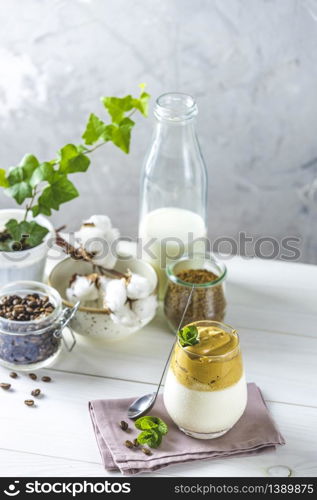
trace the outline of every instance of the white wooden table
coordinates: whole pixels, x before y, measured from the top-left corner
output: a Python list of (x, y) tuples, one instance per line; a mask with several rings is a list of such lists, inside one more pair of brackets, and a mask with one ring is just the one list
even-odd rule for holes
[[(293, 476), (317, 476), (317, 266), (271, 261), (250, 260), (234, 257), (227, 261), (228, 271), (227, 294), (229, 304), (226, 321), (239, 330), (248, 380), (256, 382), (261, 388), (271, 411), (288, 444), (274, 452), (257, 456), (198, 462), (165, 468), (158, 475), (183, 476), (266, 476), (268, 468), (275, 465), (284, 465), (290, 468)], [(87, 404), (89, 399), (137, 396), (152, 391), (159, 377), (173, 339), (161, 313), (149, 326), (123, 342), (108, 344), (80, 337), (74, 351), (70, 354), (64, 352), (55, 367), (41, 371), (50, 375), (54, 382), (34, 384), (25, 374), (14, 380), (9, 378), (7, 369), (0, 367), (0, 381), (10, 381), (13, 387), (13, 391), (0, 390), (0, 459), (2, 476), (109, 476), (103, 468), (89, 417)], [(38, 403), (38, 408), (27, 408), (22, 402), (36, 384), (47, 394)]]

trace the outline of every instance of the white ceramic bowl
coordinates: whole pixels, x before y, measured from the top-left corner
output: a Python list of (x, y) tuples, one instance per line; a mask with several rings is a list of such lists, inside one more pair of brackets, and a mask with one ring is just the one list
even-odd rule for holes
[[(71, 322), (71, 326), (75, 332), (82, 335), (101, 338), (109, 341), (116, 340), (120, 340), (139, 330), (153, 319), (154, 316), (145, 321), (140, 322), (139, 326), (133, 327), (128, 327), (116, 324), (112, 320), (105, 310), (81, 306), (78, 310), (75, 317)], [(76, 261), (69, 257), (59, 263), (54, 267), (49, 276), (49, 284), (57, 290), (61, 296), (64, 304), (68, 306), (73, 305), (67, 300), (66, 291), (70, 280), (73, 274), (88, 274), (93, 272), (93, 267), (91, 263), (83, 261)], [(137, 273), (149, 279), (154, 289), (157, 290), (157, 276), (152, 266), (144, 261), (130, 257), (128, 258), (119, 258), (115, 267), (115, 269), (121, 272), (126, 272), (128, 268), (133, 272)]]

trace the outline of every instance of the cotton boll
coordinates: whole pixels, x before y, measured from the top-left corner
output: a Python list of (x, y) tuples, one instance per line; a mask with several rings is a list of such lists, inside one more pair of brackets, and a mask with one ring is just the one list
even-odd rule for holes
[(101, 292), (105, 293), (108, 285), (111, 280), (111, 279), (105, 276), (99, 276), (98, 281), (99, 288)]
[(112, 227), (109, 217), (101, 215), (94, 215), (84, 222), (79, 231), (75, 233), (76, 238), (82, 247), (88, 252), (94, 254), (92, 261), (95, 264), (111, 270), (115, 265), (117, 260), (117, 256), (112, 254), (112, 245), (120, 236), (118, 229)]
[(95, 255), (92, 259), (93, 264), (100, 266), (106, 269), (112, 269), (116, 266), (117, 259), (116, 255), (112, 255), (111, 251), (108, 251), (106, 255), (100, 255), (102, 256)]
[(124, 278), (120, 279), (114, 279), (110, 280), (106, 287), (106, 291), (104, 299), (104, 306), (108, 308), (113, 312), (116, 312), (122, 309), (127, 300), (126, 282)]
[(105, 215), (92, 215), (88, 220), (84, 221), (83, 225), (88, 224), (94, 224), (94, 226), (103, 231), (108, 231), (112, 226), (111, 221), (109, 217)]
[(133, 311), (141, 321), (150, 320), (155, 316), (156, 311), (158, 303), (157, 302), (157, 298), (155, 295), (151, 295), (147, 297), (146, 298), (137, 300), (133, 302), (132, 303), (132, 309)]
[(79, 302), (92, 301), (99, 299), (99, 293), (97, 288), (95, 282), (87, 276), (76, 275), (75, 279), (71, 283), (69, 288), (66, 291), (66, 295), (68, 299), (72, 302), (81, 301)]
[(105, 250), (106, 242), (105, 235), (103, 231), (95, 227), (87, 226), (83, 226), (79, 231), (75, 233), (75, 236), (81, 246), (85, 248), (86, 251), (99, 254)]
[(105, 235), (107, 241), (111, 242), (116, 240), (120, 236), (119, 229), (112, 227), (111, 221), (109, 217), (105, 215), (93, 215), (86, 221), (82, 224), (81, 230), (86, 229), (91, 230), (95, 228), (100, 231)]
[(119, 324), (123, 326), (130, 327), (134, 327), (139, 325), (140, 321), (134, 311), (130, 308), (129, 304), (125, 304), (122, 308), (115, 313), (110, 314), (110, 317), (115, 324)]
[(153, 292), (153, 287), (148, 279), (136, 273), (132, 273), (129, 282), (127, 286), (127, 295), (129, 299), (133, 300), (146, 298), (148, 296)]

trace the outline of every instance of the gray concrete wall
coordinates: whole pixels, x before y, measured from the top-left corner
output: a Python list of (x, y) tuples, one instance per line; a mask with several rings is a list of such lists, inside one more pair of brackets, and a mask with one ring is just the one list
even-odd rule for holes
[[(167, 91), (191, 92), (196, 98), (200, 109), (198, 131), (209, 174), (209, 233), (214, 237), (221, 235), (236, 236), (239, 231), (281, 238), (288, 235), (301, 236), (301, 261), (317, 262), (317, 23), (317, 0), (4, 0), (0, 0), (1, 27), (0, 34), (0, 167), (16, 165), (25, 152), (30, 152), (49, 160), (60, 146), (68, 142), (78, 142), (89, 112), (102, 113), (99, 96), (124, 94), (136, 90), (139, 82), (146, 82), (153, 97)], [(134, 132), (131, 154), (127, 157), (109, 144), (96, 153), (89, 174), (77, 176), (75, 182), (82, 196), (67, 205), (53, 217), (56, 224), (66, 223), (71, 230), (87, 214), (108, 213), (124, 235), (136, 235), (138, 215), (138, 179), (143, 157), (151, 136), (152, 120), (141, 120)], [(10, 206), (10, 201), (0, 193), (0, 207)]]

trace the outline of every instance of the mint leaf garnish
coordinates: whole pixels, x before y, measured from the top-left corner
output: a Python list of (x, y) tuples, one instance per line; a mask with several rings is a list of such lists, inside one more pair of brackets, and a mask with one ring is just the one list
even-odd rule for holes
[(162, 438), (162, 434), (154, 429), (149, 429), (151, 430), (146, 430), (140, 433), (137, 439), (138, 442), (143, 445), (145, 444), (152, 448), (156, 448), (161, 444)]
[(197, 327), (193, 325), (189, 325), (178, 331), (177, 336), (178, 334), (179, 341), (182, 347), (185, 347), (194, 345), (198, 343), (199, 343), (198, 336), (198, 331)]

